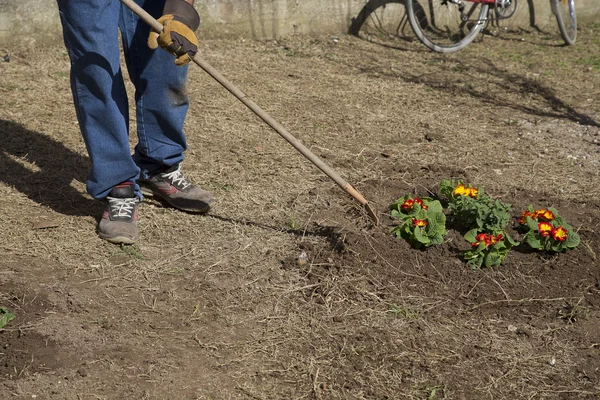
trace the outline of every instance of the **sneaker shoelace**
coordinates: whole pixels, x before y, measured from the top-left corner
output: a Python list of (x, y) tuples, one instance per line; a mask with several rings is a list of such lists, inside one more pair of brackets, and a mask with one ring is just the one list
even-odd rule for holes
[(112, 217), (121, 217), (132, 218), (135, 207), (138, 198), (121, 198), (107, 197), (109, 204)]
[(170, 180), (172, 184), (181, 187), (182, 190), (184, 190), (191, 185), (191, 183), (187, 181), (181, 170), (181, 163), (176, 170), (172, 172), (163, 174), (163, 177)]

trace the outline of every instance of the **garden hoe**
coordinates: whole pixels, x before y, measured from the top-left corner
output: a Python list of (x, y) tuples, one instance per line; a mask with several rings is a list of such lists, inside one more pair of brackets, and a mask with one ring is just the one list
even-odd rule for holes
[[(334, 170), (313, 153), (253, 101), (246, 96), (241, 90), (230, 82), (216, 70), (197, 55), (192, 59), (195, 63), (237, 98), (295, 148), (350, 195), (364, 206), (367, 213), (376, 225), (379, 223), (378, 217), (367, 201), (353, 186), (348, 183)], [(132, 0), (120, 0), (124, 5), (130, 9), (154, 30), (160, 33), (163, 28), (161, 24)]]

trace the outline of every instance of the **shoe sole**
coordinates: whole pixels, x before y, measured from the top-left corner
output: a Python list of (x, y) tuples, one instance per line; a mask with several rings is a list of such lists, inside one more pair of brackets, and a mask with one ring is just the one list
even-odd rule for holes
[(110, 237), (99, 233), (99, 237), (102, 239), (114, 244), (133, 244), (137, 242), (139, 238), (132, 238), (124, 236), (116, 236)]
[(147, 197), (151, 197), (159, 199), (167, 203), (172, 207), (186, 212), (195, 213), (205, 213), (209, 211), (211, 207), (210, 204), (206, 203), (206, 207), (200, 209), (198, 208), (192, 208), (182, 207), (177, 205), (172, 202), (165, 196), (161, 192), (150, 187), (147, 187), (140, 185), (140, 189), (143, 196)]

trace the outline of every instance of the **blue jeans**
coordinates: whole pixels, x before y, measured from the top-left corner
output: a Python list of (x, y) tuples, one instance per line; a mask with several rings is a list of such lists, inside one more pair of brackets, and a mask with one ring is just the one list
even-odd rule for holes
[[(135, 182), (140, 178), (145, 179), (183, 160), (183, 153), (187, 148), (183, 127), (189, 104), (186, 88), (187, 67), (174, 66), (174, 57), (162, 49), (150, 50), (147, 45), (149, 27), (134, 14), (117, 0), (57, 0), (63, 31), (64, 40), (71, 62), (71, 88), (79, 124), (91, 162), (91, 168), (87, 176), (86, 185), (88, 193), (98, 199), (105, 198), (114, 186), (125, 181)], [(127, 94), (120, 65), (119, 31), (120, 30), (128, 73), (135, 88), (136, 116), (138, 141), (132, 156), (129, 144), (129, 110)], [(165, 0), (136, 0), (144, 9), (156, 18), (160, 17)], [(136, 193), (141, 197), (139, 187), (136, 183)]]

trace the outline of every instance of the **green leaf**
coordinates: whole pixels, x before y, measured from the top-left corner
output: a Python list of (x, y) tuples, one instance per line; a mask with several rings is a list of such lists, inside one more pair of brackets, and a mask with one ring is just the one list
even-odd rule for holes
[(483, 256), (479, 256), (481, 257), (474, 258), (467, 261), (467, 265), (473, 269), (479, 269), (481, 266), (483, 262)]
[(473, 229), (472, 229), (465, 234), (464, 237), (469, 243), (475, 243), (476, 241), (476, 237), (478, 233), (478, 232), (477, 228)]
[(452, 180), (445, 179), (440, 182), (439, 189), (440, 193), (445, 196), (449, 199), (453, 199), (453, 192), (456, 185), (454, 181)]
[(563, 227), (563, 228), (567, 230), (569, 232), (574, 231), (574, 228), (572, 226), (565, 222), (564, 221), (562, 225)]
[(502, 233), (504, 237), (504, 241), (509, 243), (508, 244), (507, 247), (518, 246), (520, 243), (514, 240), (510, 235), (505, 232), (502, 232)]
[(497, 251), (501, 252), (507, 249), (507, 248), (504, 241), (500, 241), (496, 243), (491, 247), (495, 250), (493, 251)]
[(470, 250), (462, 253), (462, 255), (465, 260), (469, 260), (475, 258), (482, 255), (476, 250)]
[(563, 242), (553, 242), (551, 246), (551, 250), (555, 252), (560, 252), (564, 250)]
[(15, 319), (15, 315), (9, 312), (7, 308), (0, 306), (0, 329), (4, 328), (11, 320)]
[(414, 234), (414, 238), (420, 243), (424, 244), (428, 244), (430, 243), (430, 239), (426, 236), (423, 233), (423, 229), (420, 227), (415, 227)]
[(441, 204), (437, 199), (426, 204), (428, 206), (428, 210), (426, 210), (430, 213), (436, 213), (440, 212), (441, 213), (443, 212), (443, 208)]
[(484, 220), (482, 218), (478, 217), (475, 221), (478, 228), (481, 229), (483, 228), (484, 224)]
[(555, 219), (551, 221), (553, 227), (563, 226), (563, 227), (568, 224), (566, 222), (562, 217), (555, 214)]
[(502, 258), (497, 252), (490, 252), (485, 258), (484, 263), (485, 267), (490, 267), (497, 266), (501, 264)]
[(429, 213), (427, 220), (428, 224), (427, 227), (427, 231), (426, 231), (429, 236), (433, 236), (437, 234), (442, 234), (442, 235), (446, 233), (446, 216), (441, 212), (436, 212), (434, 213)]
[(412, 214), (417, 214), (422, 211), (422, 209), (421, 205), (415, 202), (412, 209)]
[(432, 237), (430, 237), (431, 243), (430, 241), (430, 245), (439, 245), (443, 244), (444, 236), (441, 234), (437, 234)]
[(526, 219), (527, 221), (527, 227), (532, 231), (536, 231), (538, 227), (538, 223), (530, 217), (528, 215)]
[(423, 209), (417, 204), (415, 204), (415, 208), (416, 210), (418, 206), (418, 210), (413, 217), (414, 218), (422, 220), (426, 220), (427, 219), (428, 211)]
[(572, 231), (568, 231), (567, 238), (564, 243), (566, 247), (570, 248), (574, 248), (580, 244), (580, 237), (576, 232)]
[(400, 237), (410, 242), (413, 238), (414, 235), (413, 235), (411, 231), (404, 229), (402, 229), (400, 233)]
[(534, 249), (542, 250), (543, 246), (541, 240), (533, 234), (533, 231), (531, 231), (530, 234), (526, 235), (526, 241), (529, 246)]

